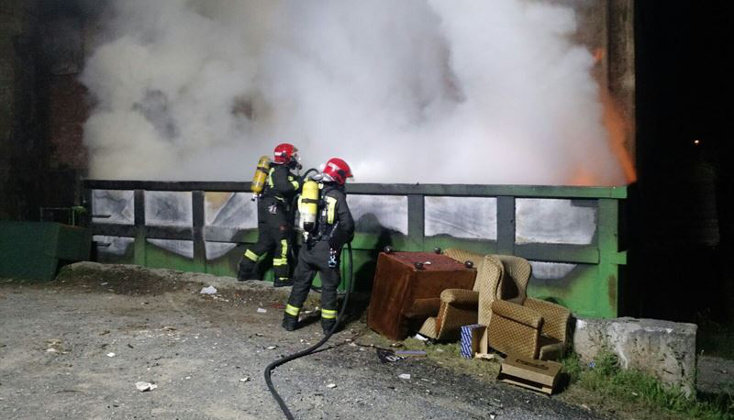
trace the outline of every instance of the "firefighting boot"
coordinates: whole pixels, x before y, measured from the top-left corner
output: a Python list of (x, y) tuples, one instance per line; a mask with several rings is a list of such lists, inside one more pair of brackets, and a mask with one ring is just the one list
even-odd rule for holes
[(274, 280), (273, 287), (283, 287), (292, 286), (293, 284), (293, 280), (289, 278), (285, 277), (280, 277), (275, 279)]
[(245, 281), (250, 280), (257, 279), (257, 275), (255, 271), (255, 265), (252, 261), (243, 258), (239, 263), (238, 267), (237, 280), (240, 281)]
[(298, 317), (285, 313), (284, 316), (282, 323), (282, 327), (286, 330), (289, 331), (295, 331), (298, 325)]
[(336, 333), (337, 329), (337, 324), (336, 319), (326, 319), (322, 318), (321, 320), (321, 324), (323, 331), (324, 335), (327, 335), (331, 333)]

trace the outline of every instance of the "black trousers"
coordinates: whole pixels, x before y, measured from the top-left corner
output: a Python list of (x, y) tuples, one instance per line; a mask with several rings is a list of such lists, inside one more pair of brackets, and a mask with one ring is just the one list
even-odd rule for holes
[(328, 241), (324, 240), (315, 242), (312, 246), (304, 243), (300, 250), (298, 260), (293, 277), (293, 285), (288, 304), (300, 310), (307, 297), (316, 273), (320, 274), (322, 285), (321, 296), (322, 318), (325, 311), (336, 311), (337, 307), (337, 289), (341, 281), (339, 267), (340, 251), (337, 251), (337, 262), (336, 267), (332, 268), (328, 266), (329, 253), (329, 246)]
[(288, 212), (285, 206), (274, 199), (263, 199), (258, 204), (258, 241), (246, 250), (240, 263), (240, 272), (245, 271), (254, 272), (258, 259), (267, 254), (273, 254), (273, 270), (276, 281), (290, 279), (290, 268), (288, 260), (293, 245), (292, 234), (292, 227)]

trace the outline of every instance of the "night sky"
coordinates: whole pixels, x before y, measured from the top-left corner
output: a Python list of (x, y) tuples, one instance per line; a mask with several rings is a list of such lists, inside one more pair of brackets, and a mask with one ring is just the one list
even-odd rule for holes
[[(639, 1), (637, 7), (637, 71), (638, 115), (644, 134), (658, 135), (668, 137), (654, 141), (656, 149), (665, 145), (680, 148), (686, 146), (695, 136), (721, 147), (725, 137), (731, 137), (730, 125), (733, 117), (731, 102), (732, 92), (732, 76), (734, 72), (732, 45), (734, 41), (734, 22), (732, 1)], [(649, 144), (652, 140), (644, 136), (642, 143)]]

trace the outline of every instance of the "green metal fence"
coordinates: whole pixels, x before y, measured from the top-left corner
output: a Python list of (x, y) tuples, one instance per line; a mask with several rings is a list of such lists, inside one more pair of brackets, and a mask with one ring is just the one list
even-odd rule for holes
[[(627, 197), (627, 187), (579, 187), (407, 184), (349, 184), (347, 191), (349, 195), (389, 196), (407, 197), (407, 233), (388, 229), (357, 233), (352, 243), (357, 289), (369, 290), (378, 253), (387, 244), (398, 250), (415, 251), (430, 251), (436, 248), (458, 247), (484, 253), (517, 255), (537, 263), (562, 265), (567, 268), (561, 278), (531, 278), (529, 295), (556, 301), (568, 307), (580, 317), (616, 317), (619, 305), (620, 267), (626, 264), (626, 251), (620, 249), (620, 206)], [(95, 236), (133, 238), (130, 252), (116, 258), (104, 257), (104, 248), (97, 248), (101, 261), (133, 263), (151, 267), (161, 267), (234, 276), (237, 262), (246, 246), (256, 240), (257, 232), (253, 229), (234, 230), (205, 225), (205, 197), (207, 192), (249, 192), (249, 183), (225, 182), (168, 182), (87, 180), (84, 185), (91, 198), (91, 190), (115, 190), (134, 191), (134, 224), (116, 226), (96, 217), (92, 226)], [(544, 200), (570, 200), (594, 208), (594, 234), (588, 244), (572, 244), (517, 241), (517, 203), (523, 199)], [(427, 197), (488, 197), (496, 199), (496, 238), (457, 238), (446, 234), (426, 236), (426, 201)], [(146, 224), (145, 203), (146, 191), (174, 191), (191, 193), (192, 225), (185, 227), (150, 226)], [(150, 244), (150, 239), (191, 241), (193, 248), (192, 258), (184, 257)], [(206, 242), (237, 243), (236, 247), (222, 257), (207, 259)]]

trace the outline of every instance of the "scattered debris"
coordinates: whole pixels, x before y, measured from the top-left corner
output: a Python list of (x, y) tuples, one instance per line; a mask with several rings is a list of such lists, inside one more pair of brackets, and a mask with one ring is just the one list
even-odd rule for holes
[(396, 355), (403, 357), (423, 357), (427, 356), (427, 355), (426, 351), (416, 350), (400, 350), (395, 352)]
[(383, 363), (391, 363), (396, 362), (403, 359), (403, 356), (396, 355), (394, 351), (386, 349), (377, 348), (376, 351), (379, 360)]
[(469, 359), (473, 358), (479, 349), (479, 344), (481, 336), (486, 329), (485, 325), (475, 324), (477, 323), (461, 326), (460, 355), (464, 358)]
[(329, 383), (331, 384), (327, 384), (326, 387), (331, 389), (336, 388), (337, 385), (333, 383)]
[(200, 292), (200, 294), (212, 295), (217, 293), (217, 289), (214, 287), (210, 285), (210, 286), (202, 288)]
[(430, 339), (422, 335), (418, 334), (417, 334), (412, 338), (414, 338), (421, 341), (427, 341)]
[[(407, 357), (427, 357), (427, 352), (420, 350), (397, 350), (385, 349), (377, 347), (376, 351), (378, 358), (382, 363), (391, 363), (396, 362), (403, 359)], [(352, 345), (356, 346), (356, 343), (350, 343), (350, 347)]]
[(562, 368), (561, 363), (556, 362), (531, 359), (513, 355), (507, 358), (502, 362), (497, 379), (499, 381), (551, 395), (558, 384), (559, 375)]
[(46, 342), (48, 346), (48, 347), (45, 352), (51, 353), (55, 353), (66, 354), (69, 352), (64, 349), (61, 339), (51, 339)]
[(263, 308), (260, 307), (257, 309), (257, 313), (267, 313), (267, 310)]
[(112, 358), (116, 356), (117, 355), (113, 352), (108, 353), (106, 354), (108, 358), (109, 357)]
[(243, 382), (242, 383), (250, 381), (250, 378), (248, 377), (244, 377), (240, 379), (239, 382)]
[(276, 345), (272, 345), (265, 348), (268, 350), (272, 350), (277, 348), (277, 346)]
[(100, 336), (105, 335), (110, 333), (110, 330), (105, 330), (103, 331), (99, 334)]
[(151, 391), (159, 387), (155, 384), (147, 382), (145, 382), (139, 381), (141, 382), (136, 382), (135, 385), (138, 390), (142, 392)]
[(397, 376), (401, 379), (407, 380), (411, 379), (411, 375), (409, 374), (404, 373)]
[(403, 343), (399, 342), (395, 342), (395, 343), (390, 344), (390, 347), (402, 347), (404, 346)]

